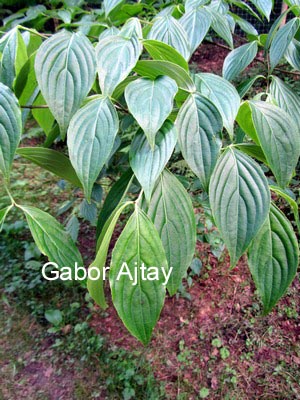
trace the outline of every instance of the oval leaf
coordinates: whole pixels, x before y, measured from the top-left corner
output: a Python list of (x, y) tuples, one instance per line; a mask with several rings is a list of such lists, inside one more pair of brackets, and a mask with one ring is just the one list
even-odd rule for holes
[(164, 246), (169, 268), (173, 268), (167, 287), (170, 295), (174, 295), (180, 286), (182, 279), (186, 274), (187, 269), (190, 265), (194, 256), (196, 240), (196, 229), (195, 218), (191, 199), (185, 189), (176, 177), (166, 170), (164, 170), (159, 179), (152, 196), (148, 209), (148, 214), (154, 223)]
[(229, 251), (232, 266), (234, 266), (243, 253), (246, 251), (251, 241), (255, 237), (265, 220), (268, 214), (270, 206), (270, 194), (267, 181), (259, 165), (246, 155), (239, 151), (229, 147), (221, 156), (212, 175), (209, 189), (210, 203), (215, 223)]
[(147, 51), (154, 60), (158, 60), (169, 61), (175, 63), (184, 69), (188, 72), (189, 70), (188, 64), (186, 60), (172, 47), (165, 43), (161, 42), (157, 40), (144, 40), (143, 43), (144, 46)]
[(134, 69), (137, 73), (143, 76), (153, 79), (161, 75), (166, 75), (175, 80), (179, 88), (191, 92), (195, 91), (195, 86), (192, 80), (187, 72), (182, 68), (176, 64), (168, 61), (147, 60), (139, 61)]
[(90, 200), (92, 190), (94, 184), (97, 179), (100, 172), (106, 162), (109, 158), (114, 145), (115, 138), (119, 127), (118, 115), (111, 101), (106, 97), (100, 96), (88, 103), (77, 112), (72, 119), (68, 131), (68, 144), (70, 160), (82, 184), (87, 199)]
[(258, 46), (256, 41), (251, 42), (239, 47), (228, 54), (224, 61), (223, 68), (223, 77), (228, 80), (232, 80), (244, 70), (254, 59), (256, 55), (258, 50)]
[(113, 93), (115, 89), (129, 74), (136, 64), (140, 56), (142, 49), (142, 47), (137, 37), (134, 34), (130, 39), (120, 36), (114, 36), (108, 37), (102, 40), (97, 44), (96, 49), (97, 69), (99, 77), (99, 82), (102, 93), (109, 96)]
[(184, 58), (184, 59), (188, 60), (190, 56), (190, 50), (187, 36), (185, 31), (176, 19), (171, 16), (166, 16), (164, 17), (160, 17), (156, 19), (152, 27), (148, 36), (148, 39), (152, 39), (160, 41), (165, 43), (176, 49)]
[(195, 75), (195, 83), (198, 91), (212, 101), (219, 111), (223, 119), (223, 123), (230, 136), (233, 137), (234, 126), (234, 122), (240, 106), (240, 98), (238, 93), (234, 86), (230, 84), (227, 80), (216, 75), (208, 73), (201, 73)]
[(289, 45), (286, 52), (284, 56), (287, 61), (294, 69), (299, 70), (300, 70), (300, 42), (294, 39), (293, 39)]
[(276, 101), (279, 107), (286, 111), (296, 123), (298, 127), (299, 137), (300, 135), (300, 116), (299, 112), (300, 108), (300, 98), (298, 94), (287, 84), (277, 77), (272, 76), (272, 81), (270, 87), (270, 92), (272, 96)]
[(179, 111), (176, 123), (179, 144), (184, 158), (194, 173), (198, 176), (203, 187), (206, 191), (208, 188), (209, 180), (216, 163), (222, 144), (220, 137), (223, 125), (222, 118), (216, 107), (205, 97), (199, 94), (194, 94), (189, 96), (184, 104)]
[(271, 70), (273, 70), (279, 62), (284, 55), (289, 45), (294, 37), (296, 33), (299, 28), (300, 22), (298, 18), (295, 18), (290, 21), (281, 27), (276, 33), (272, 41), (270, 48), (270, 62)]
[(15, 153), (20, 141), (22, 129), (21, 113), (18, 102), (14, 94), (8, 87), (1, 83), (0, 84), (0, 169), (6, 179), (9, 179), (10, 172)]
[(264, 307), (264, 312), (268, 313), (285, 293), (295, 276), (298, 265), (299, 252), (297, 239), (290, 223), (284, 215), (272, 204), (269, 216), (261, 229), (249, 248), (248, 255), (248, 261), (251, 273), (258, 291), (262, 299)]
[(78, 187), (82, 186), (70, 161), (65, 155), (57, 151), (50, 149), (39, 147), (22, 147), (17, 150), (17, 154), (18, 154), (27, 159), (47, 170), (64, 179), (70, 182), (74, 185)]
[(94, 49), (88, 39), (81, 33), (72, 33), (63, 31), (54, 35), (42, 44), (37, 53), (35, 61), (35, 69), (38, 83), (43, 96), (60, 127), (62, 137), (64, 138), (70, 121), (72, 117), (79, 108), (82, 102), (89, 92), (94, 82), (96, 74)]
[(179, 22), (187, 33), (187, 37), (190, 45), (191, 54), (197, 49), (205, 37), (210, 27), (211, 23), (211, 15), (206, 9), (202, 8), (194, 9), (183, 15)]
[(61, 224), (53, 217), (47, 213), (31, 206), (18, 206), (24, 211), (28, 224), (30, 230), (34, 240), (41, 253), (47, 256), (50, 262), (56, 263), (59, 269), (60, 269), (66, 266), (74, 269), (76, 263), (81, 267), (83, 263), (80, 253), (69, 235)]
[(149, 201), (151, 197), (151, 194), (155, 185), (156, 181), (170, 158), (176, 143), (176, 131), (172, 122), (167, 121), (160, 130), (156, 137), (156, 140), (154, 150), (152, 150), (145, 136), (141, 133), (136, 136), (131, 146), (129, 155), (131, 167), (144, 190), (146, 199)]
[(151, 147), (154, 148), (155, 142), (155, 136), (172, 110), (174, 98), (177, 92), (178, 88), (174, 80), (166, 76), (160, 76), (154, 80), (142, 78), (129, 83), (125, 90), (125, 97), (129, 110), (137, 121), (145, 133)]
[(281, 187), (285, 187), (289, 182), (293, 174), (300, 155), (300, 142), (299, 138), (300, 134), (299, 130), (296, 124), (284, 110), (272, 104), (259, 101), (252, 101), (248, 103), (252, 113), (252, 119), (253, 123), (259, 143), (262, 148), (267, 160), (268, 164), (272, 170), (278, 183)]
[[(164, 302), (165, 294), (164, 277), (162, 272), (162, 268), (167, 271), (167, 261), (161, 241), (155, 227), (150, 219), (143, 211), (136, 207), (135, 211), (128, 221), (113, 250), (110, 273), (110, 283), (113, 303), (119, 315), (127, 329), (138, 339), (144, 344), (148, 343), (151, 337), (152, 331), (159, 317)], [(124, 262), (128, 268), (133, 280), (137, 271), (137, 284), (131, 279), (129, 275), (121, 275), (120, 272), (127, 272), (124, 268)], [(147, 279), (148, 273), (154, 272), (154, 268), (158, 273), (157, 280), (153, 280)], [(143, 279), (142, 272), (139, 268), (145, 266), (145, 275), (146, 279)]]

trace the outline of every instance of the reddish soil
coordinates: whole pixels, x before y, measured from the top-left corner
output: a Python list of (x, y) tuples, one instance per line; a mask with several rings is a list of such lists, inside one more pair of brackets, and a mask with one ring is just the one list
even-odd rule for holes
[[(300, 386), (296, 376), (288, 388), (283, 375), (274, 373), (281, 363), (289, 370), (300, 369), (300, 323), (298, 318), (287, 318), (284, 310), (289, 309), (297, 300), (297, 311), (300, 312), (299, 302), (297, 296), (300, 289), (299, 278), (295, 279), (290, 296), (286, 296), (272, 313), (266, 317), (260, 316), (259, 307), (245, 258), (240, 261), (234, 270), (229, 271), (229, 259), (227, 255), (221, 264), (211, 253), (207, 244), (198, 243), (197, 248), (200, 258), (207, 259), (210, 271), (205, 268), (207, 275), (195, 279), (189, 292), (193, 300), (189, 301), (183, 298), (167, 297), (161, 316), (154, 331), (152, 340), (148, 347), (143, 350), (143, 346), (127, 332), (112, 305), (104, 312), (98, 309), (93, 316), (92, 325), (98, 333), (108, 338), (111, 344), (131, 350), (142, 350), (153, 364), (156, 377), (165, 383), (167, 392), (174, 399), (184, 389), (178, 388), (177, 381), (181, 380), (192, 394), (190, 398), (194, 400), (202, 387), (210, 388), (211, 393), (210, 399), (223, 399), (228, 390), (228, 386), (233, 385), (232, 391), (244, 399), (300, 398)], [(219, 338), (223, 346), (229, 350), (228, 358), (222, 360), (219, 348), (211, 346), (213, 338)], [(293, 395), (282, 396), (287, 390), (293, 390)], [(180, 346), (185, 346), (180, 352)]]

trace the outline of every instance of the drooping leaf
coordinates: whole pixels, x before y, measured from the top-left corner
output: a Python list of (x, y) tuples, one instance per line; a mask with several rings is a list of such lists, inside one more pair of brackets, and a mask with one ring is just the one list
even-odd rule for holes
[(18, 154), (45, 169), (66, 180), (78, 187), (82, 187), (82, 185), (76, 174), (76, 173), (69, 159), (63, 154), (57, 151), (51, 149), (40, 147), (21, 147), (17, 149), (17, 154)]
[(240, 98), (238, 93), (234, 86), (225, 79), (213, 74), (207, 73), (201, 73), (195, 75), (195, 82), (197, 89), (200, 93), (208, 98), (218, 109), (223, 119), (223, 123), (230, 136), (233, 137), (234, 126), (234, 122), (240, 106)]
[(115, 138), (119, 127), (118, 115), (113, 105), (108, 97), (98, 96), (97, 98), (89, 102), (76, 113), (72, 119), (68, 131), (68, 145), (70, 160), (82, 184), (86, 196), (89, 202), (93, 186), (102, 168), (109, 158), (114, 145)]
[(74, 270), (75, 264), (76, 262), (78, 266), (82, 266), (83, 262), (80, 254), (69, 234), (68, 235), (63, 226), (53, 217), (47, 213), (37, 208), (29, 206), (19, 206), (25, 214), (28, 224), (30, 230), (34, 240), (41, 253), (47, 256), (50, 262), (56, 263), (59, 269), (67, 266)]
[(187, 36), (190, 46), (190, 53), (192, 54), (199, 46), (205, 37), (210, 27), (211, 23), (211, 14), (204, 8), (196, 8), (183, 15), (179, 22), (182, 26), (186, 32)]
[(243, 104), (239, 113), (237, 120), (242, 129), (261, 147), (265, 155), (268, 164), (272, 170), (279, 186), (284, 187), (288, 184), (292, 176), (300, 154), (300, 149), (299, 130), (296, 124), (284, 110), (272, 104), (260, 101), (251, 101)]
[(184, 276), (185, 276), (187, 269), (190, 265), (194, 255), (196, 240), (196, 226), (193, 208), (191, 200), (185, 189), (175, 176), (166, 170), (164, 170), (159, 179), (152, 196), (147, 212), (154, 224), (162, 241), (165, 251), (169, 267), (173, 267), (167, 287), (170, 295), (174, 295), (178, 289)]
[[(113, 251), (110, 272), (110, 283), (112, 295), (112, 299), (119, 316), (130, 333), (146, 345), (149, 341), (151, 337), (152, 331), (159, 317), (164, 302), (165, 292), (164, 279), (161, 268), (168, 269), (165, 253), (160, 239), (155, 227), (149, 217), (141, 210), (136, 206), (135, 212), (132, 214), (118, 240)], [(158, 280), (143, 279), (142, 272), (139, 268), (145, 266), (146, 275), (154, 270), (150, 267), (157, 266)], [(137, 271), (137, 284), (135, 285), (128, 275), (119, 275), (121, 270), (125, 262), (134, 279), (135, 273)]]
[(259, 165), (251, 158), (238, 150), (229, 147), (221, 156), (216, 166), (211, 178), (209, 190), (210, 203), (215, 223), (229, 251), (232, 266), (234, 266), (241, 256), (247, 249), (252, 240), (257, 234), (268, 214), (270, 206), (270, 194), (267, 181)]
[(184, 69), (188, 72), (189, 70), (188, 64), (181, 54), (179, 53), (172, 47), (167, 44), (157, 40), (148, 40), (143, 40), (143, 45), (152, 58), (155, 60), (169, 61), (175, 63)]
[(272, 0), (250, 0), (251, 2), (263, 16), (265, 16), (268, 21), (269, 21), (271, 12), (272, 10), (273, 4)]
[(124, 3), (124, 0), (103, 0), (103, 4), (105, 12), (106, 17), (118, 6)]
[(281, 211), (272, 205), (269, 216), (258, 234), (253, 241), (248, 252), (248, 261), (251, 273), (258, 291), (262, 299), (265, 314), (269, 312), (283, 295), (294, 278), (297, 271), (299, 252), (297, 240), (290, 223)]
[(153, 80), (146, 78), (142, 78), (129, 83), (125, 90), (125, 98), (129, 109), (131, 113), (137, 121), (145, 133), (151, 147), (153, 150), (155, 143), (155, 136), (173, 109), (173, 102), (178, 88), (174, 80), (166, 76), (161, 76)]
[(0, 62), (0, 82), (1, 82), (10, 88), (12, 88), (16, 77), (27, 60), (27, 53), (25, 44), (22, 36), (16, 27), (5, 34), (0, 40), (0, 51), (1, 55)]
[(194, 173), (198, 176), (203, 187), (206, 191), (208, 188), (209, 180), (218, 158), (222, 143), (220, 135), (223, 127), (222, 117), (217, 109), (212, 102), (202, 95), (197, 93), (190, 95), (179, 111), (176, 123), (179, 145), (184, 158)]
[(204, 5), (210, 1), (208, 0), (186, 0), (185, 3), (185, 12), (188, 13), (193, 10), (196, 9), (201, 6)]
[[(41, 107), (42, 108), (36, 108), (32, 109), (32, 115), (36, 121), (43, 130), (45, 132), (46, 136), (49, 136), (54, 126), (55, 122), (54, 116), (52, 114), (49, 108), (45, 108)], [(40, 92), (34, 101), (33, 104), (34, 107), (42, 106), (46, 104), (46, 102), (41, 93)]]
[[(254, 26), (246, 20), (235, 14), (231, 14), (231, 15), (236, 23), (246, 34), (251, 35), (257, 36), (258, 34), (258, 33)], [(238, 1), (233, 3), (235, 5), (237, 5), (242, 4)], [(245, 4), (247, 3), (242, 3)]]
[(192, 92), (195, 91), (195, 86), (191, 78), (187, 72), (182, 68), (176, 64), (168, 61), (147, 60), (143, 60), (138, 62), (134, 69), (139, 75), (147, 77), (154, 79), (161, 75), (166, 75), (175, 80), (179, 88), (183, 89), (183, 90)]
[(258, 145), (251, 143), (239, 143), (237, 146), (241, 151), (250, 156), (266, 164), (267, 166), (267, 161), (261, 147)]
[(61, 31), (45, 41), (41, 46), (36, 54), (35, 67), (36, 75), (41, 92), (49, 107), (60, 127), (62, 137), (64, 138), (67, 128), (72, 117), (78, 109), (90, 90), (94, 82), (96, 70), (94, 48), (86, 37), (81, 33), (72, 33), (65, 31)]
[(238, 75), (252, 62), (256, 55), (258, 50), (258, 46), (256, 41), (254, 41), (243, 45), (237, 48), (228, 54), (224, 61), (223, 68), (223, 77), (229, 81), (234, 79)]
[(18, 102), (14, 94), (8, 87), (1, 83), (0, 84), (0, 170), (6, 179), (9, 179), (10, 172), (16, 150), (20, 141), (22, 129), (21, 113)]
[(129, 39), (119, 36), (112, 36), (104, 39), (99, 42), (96, 47), (97, 69), (99, 77), (99, 83), (103, 95), (111, 95), (119, 84), (127, 77), (136, 64), (140, 56), (142, 48), (138, 38), (135, 36)]
[(278, 187), (279, 186), (270, 185), (270, 187), (271, 191), (272, 191), (278, 195), (282, 198), (286, 200), (290, 206), (293, 212), (295, 221), (297, 226), (298, 232), (299, 234), (300, 232), (300, 221), (299, 216), (298, 205), (296, 201), (287, 193), (287, 190), (284, 190)]
[(13, 206), (11, 205), (8, 206), (0, 210), (0, 232), (2, 231), (3, 225), (5, 221), (7, 215)]
[(293, 39), (288, 46), (287, 51), (286, 51), (284, 56), (287, 61), (294, 69), (299, 70), (300, 70), (300, 42), (294, 39)]
[(111, 188), (105, 200), (102, 208), (99, 215), (97, 225), (96, 237), (98, 238), (106, 222), (112, 213), (123, 200), (128, 190), (133, 178), (133, 173), (131, 169), (126, 170), (121, 176), (114, 184)]
[(300, 25), (300, 21), (298, 18), (294, 18), (279, 29), (276, 33), (271, 43), (270, 50), (270, 62), (271, 70), (273, 70), (282, 58), (286, 52), (288, 47), (295, 35)]
[(190, 51), (189, 44), (186, 32), (177, 20), (171, 16), (166, 16), (164, 17), (160, 17), (156, 19), (148, 35), (148, 39), (158, 40), (167, 44), (173, 47), (183, 56), (185, 60), (188, 60), (190, 56)]
[(149, 201), (154, 187), (157, 180), (170, 158), (175, 146), (177, 137), (176, 130), (172, 122), (166, 121), (157, 134), (154, 149), (152, 150), (144, 134), (140, 133), (136, 136), (131, 146), (129, 155), (131, 167), (144, 190), (146, 199)]
[(286, 111), (290, 116), (296, 123), (298, 127), (298, 140), (300, 140), (300, 112), (299, 114), (300, 106), (300, 97), (289, 85), (284, 82), (279, 78), (275, 76), (272, 76), (272, 81), (270, 87), (270, 92), (272, 96), (276, 101), (279, 107)]
[(211, 28), (228, 44), (230, 48), (233, 48), (233, 40), (231, 31), (230, 26), (226, 17), (219, 12), (210, 7), (207, 7), (207, 10), (210, 12), (211, 16)]
[(262, 75), (257, 75), (254, 77), (249, 78), (242, 82), (241, 83), (241, 84), (236, 87), (238, 88), (236, 88), (241, 98), (242, 99), (247, 93), (251, 88), (255, 82), (259, 79), (264, 79), (266, 78)]
[[(133, 202), (128, 202), (119, 205), (114, 211), (104, 225), (100, 236), (97, 243), (97, 252), (95, 260), (91, 264), (89, 268), (95, 267), (90, 272), (93, 279), (88, 278), (87, 285), (88, 290), (91, 296), (98, 305), (103, 309), (107, 308), (104, 291), (104, 282), (103, 269), (106, 263), (109, 246), (114, 229), (120, 215), (125, 208), (129, 206)], [(95, 279), (98, 275), (99, 279)], [(96, 272), (95, 268), (99, 271)]]

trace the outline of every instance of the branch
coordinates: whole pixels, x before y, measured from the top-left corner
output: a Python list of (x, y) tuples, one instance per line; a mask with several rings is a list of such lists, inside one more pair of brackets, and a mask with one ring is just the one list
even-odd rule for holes
[(279, 72), (287, 74), (291, 74), (291, 75), (300, 77), (300, 72), (292, 71), (285, 70), (280, 68), (275, 67), (274, 70), (275, 70)]

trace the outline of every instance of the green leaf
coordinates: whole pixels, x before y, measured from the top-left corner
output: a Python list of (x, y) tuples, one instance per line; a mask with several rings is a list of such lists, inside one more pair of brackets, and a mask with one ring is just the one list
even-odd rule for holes
[(236, 149), (228, 148), (222, 155), (219, 160), (212, 175), (209, 189), (210, 203), (215, 223), (229, 251), (232, 266), (235, 266), (238, 260), (247, 249), (252, 240), (257, 234), (268, 214), (270, 206), (270, 194), (267, 181), (259, 165), (246, 155)]
[(173, 268), (167, 287), (170, 295), (174, 295), (180, 286), (182, 279), (186, 274), (187, 269), (190, 265), (194, 256), (196, 241), (196, 228), (194, 212), (191, 200), (185, 189), (176, 177), (166, 170), (164, 170), (159, 179), (152, 196), (147, 212), (154, 224), (162, 241), (165, 251), (169, 267)]
[(191, 55), (197, 49), (205, 37), (210, 27), (211, 23), (211, 15), (206, 9), (202, 8), (194, 9), (183, 15), (179, 22), (182, 26), (186, 32), (187, 36), (190, 45), (190, 49)]
[(115, 138), (117, 134), (119, 126), (119, 122), (117, 112), (108, 97), (98, 96), (96, 99), (89, 102), (76, 113), (72, 119), (68, 131), (68, 145), (70, 160), (82, 184), (86, 196), (89, 202), (93, 186), (102, 168), (109, 158), (114, 145)]
[(34, 65), (36, 54), (37, 53), (33, 53), (28, 59), (21, 69), (15, 81), (14, 87), (14, 91), (21, 105), (26, 105), (33, 102), (36, 97), (37, 93), (37, 81), (35, 75)]
[(21, 147), (17, 149), (17, 154), (21, 155), (24, 158), (29, 160), (43, 168), (68, 181), (77, 187), (82, 187), (81, 183), (77, 176), (75, 171), (68, 157), (63, 154), (59, 152), (54, 150), (41, 147)]
[(154, 149), (152, 150), (144, 134), (140, 133), (137, 134), (130, 148), (129, 158), (131, 167), (144, 190), (146, 199), (150, 201), (152, 191), (159, 176), (163, 170), (171, 156), (176, 143), (176, 130), (172, 122), (166, 121), (157, 134)]
[[(49, 136), (53, 127), (55, 120), (49, 108), (36, 108), (32, 110), (32, 114), (34, 118), (39, 125), (43, 130), (45, 132), (46, 136)], [(34, 101), (33, 104), (35, 106), (45, 105), (47, 103), (40, 92), (39, 94)]]
[(247, 93), (251, 88), (255, 82), (259, 79), (264, 79), (266, 78), (262, 75), (258, 75), (254, 77), (252, 77), (247, 79), (237, 86), (237, 88), (236, 88), (241, 98), (242, 99)]
[(206, 4), (210, 1), (208, 0), (186, 0), (185, 3), (185, 12), (188, 13), (193, 10), (198, 8), (198, 7)]
[(233, 137), (235, 119), (239, 109), (240, 105), (240, 98), (238, 93), (234, 86), (225, 79), (213, 74), (209, 73), (201, 73), (195, 75), (195, 82), (197, 89), (201, 94), (205, 96), (216, 106), (220, 113), (223, 119), (223, 123), (230, 136)]
[(97, 70), (99, 77), (99, 82), (102, 93), (109, 96), (113, 93), (115, 89), (129, 74), (136, 64), (142, 51), (142, 47), (137, 36), (133, 35), (130, 39), (119, 36), (111, 36), (101, 40), (96, 47)]
[(279, 186), (284, 187), (288, 184), (293, 174), (300, 155), (300, 149), (299, 130), (296, 124), (284, 110), (272, 104), (259, 101), (252, 101), (248, 103), (250, 107), (253, 125), (260, 145), (265, 155), (267, 162), (274, 174)]
[(5, 221), (7, 215), (13, 206), (11, 205), (8, 206), (0, 210), (0, 232), (2, 231), (3, 225)]
[(105, 200), (102, 208), (99, 215), (97, 225), (96, 237), (98, 238), (103, 229), (106, 222), (112, 213), (123, 200), (131, 184), (133, 177), (133, 173), (131, 169), (126, 170), (121, 176), (114, 184), (111, 188)]
[(280, 188), (276, 186), (270, 185), (270, 187), (271, 191), (272, 191), (284, 199), (288, 202), (293, 212), (294, 216), (298, 231), (300, 234), (300, 222), (299, 218), (298, 205), (296, 201), (287, 193)]
[(124, 2), (124, 0), (103, 0), (103, 4), (105, 12), (106, 17), (118, 6), (123, 4)]
[(0, 51), (1, 55), (0, 64), (0, 82), (1, 82), (10, 88), (12, 88), (16, 77), (27, 60), (27, 52), (25, 43), (22, 36), (16, 27), (5, 34), (0, 40)]
[[(230, 14), (236, 23), (246, 34), (251, 35), (257, 36), (258, 34), (258, 33), (254, 26), (246, 20), (235, 14), (231, 13)], [(235, 2), (232, 3), (237, 6), (241, 4), (239, 1), (237, 1)], [(248, 10), (249, 12), (250, 14), (250, 10)], [(241, 3), (244, 4), (246, 3)]]
[(174, 98), (177, 92), (178, 88), (174, 80), (166, 76), (161, 76), (153, 80), (146, 78), (142, 78), (129, 83), (125, 90), (125, 97), (129, 110), (145, 133), (151, 147), (153, 150), (155, 143), (155, 136), (173, 109)]
[(263, 16), (265, 16), (268, 21), (269, 21), (273, 5), (273, 1), (271, 0), (250, 0), (251, 2)]
[(279, 107), (286, 111), (290, 116), (296, 123), (298, 128), (298, 132), (300, 136), (300, 116), (299, 112), (300, 108), (300, 98), (297, 92), (279, 78), (272, 75), (272, 81), (270, 87), (270, 92), (272, 96), (276, 101)]
[(197, 93), (189, 96), (184, 104), (179, 111), (176, 123), (178, 134), (178, 141), (183, 156), (187, 163), (194, 173), (198, 176), (203, 187), (206, 191), (208, 188), (209, 180), (218, 158), (222, 143), (220, 135), (223, 127), (223, 123), (222, 118), (218, 110), (210, 100)]
[(147, 77), (154, 79), (161, 75), (166, 75), (175, 80), (179, 88), (191, 92), (195, 91), (195, 86), (192, 80), (189, 75), (184, 69), (177, 65), (171, 62), (167, 61), (145, 60), (138, 62), (134, 69), (139, 75)]
[(258, 46), (256, 41), (251, 42), (239, 47), (232, 51), (228, 54), (224, 61), (223, 68), (223, 77), (228, 80), (232, 80), (244, 70), (254, 59), (256, 55), (258, 50)]
[(81, 267), (83, 263), (80, 253), (69, 235), (61, 224), (53, 217), (47, 213), (34, 207), (28, 206), (18, 206), (25, 214), (28, 224), (30, 230), (34, 240), (41, 253), (47, 256), (50, 262), (53, 262), (57, 264), (59, 270), (64, 267), (67, 266), (74, 269), (76, 263)]
[(120, 33), (119, 29), (113, 26), (112, 27), (105, 29), (99, 36), (99, 41), (103, 39), (111, 36), (115, 36), (119, 34)]
[(284, 56), (287, 61), (294, 69), (299, 70), (300, 70), (300, 42), (294, 39), (293, 39), (289, 45), (286, 52)]
[(143, 43), (144, 46), (147, 51), (154, 60), (170, 61), (175, 63), (184, 69), (188, 72), (189, 70), (188, 64), (181, 54), (179, 53), (172, 47), (167, 44), (157, 40), (144, 40)]
[(211, 8), (206, 8), (210, 13), (212, 18), (211, 23), (211, 28), (228, 44), (230, 48), (233, 48), (233, 40), (231, 31), (230, 26), (226, 17), (219, 12)]
[(120, 31), (119, 35), (125, 38), (130, 39), (134, 36), (139, 39), (141, 40), (143, 39), (143, 35), (142, 28), (140, 21), (138, 18), (131, 18), (126, 21), (126, 22)]
[(56, 309), (57, 310), (47, 310), (45, 313), (45, 317), (47, 321), (51, 323), (51, 324), (55, 326), (59, 326), (62, 322), (63, 320), (63, 316), (60, 310)]
[(174, 48), (183, 56), (185, 60), (188, 60), (190, 56), (190, 51), (189, 44), (186, 32), (177, 20), (171, 16), (167, 16), (156, 18), (148, 36), (148, 39), (151, 39), (163, 42)]
[(299, 253), (297, 239), (290, 223), (284, 215), (276, 207), (272, 205), (270, 211), (269, 217), (266, 221), (258, 234), (253, 241), (248, 252), (248, 261), (251, 273), (258, 291), (262, 299), (264, 307), (264, 313), (267, 314), (285, 293), (288, 287), (294, 278), (297, 270)]
[(285, 54), (288, 47), (295, 35), (300, 26), (300, 22), (298, 18), (294, 18), (279, 29), (276, 33), (271, 43), (270, 50), (270, 62), (271, 70), (273, 70)]
[(22, 128), (21, 113), (18, 102), (14, 94), (8, 87), (1, 83), (0, 84), (0, 170), (8, 181), (15, 153), (21, 138)]
[[(91, 269), (90, 272), (92, 279), (88, 278), (87, 285), (88, 290), (91, 296), (98, 305), (103, 309), (107, 308), (104, 291), (104, 282), (103, 269), (106, 263), (109, 246), (114, 229), (119, 217), (126, 207), (134, 203), (130, 202), (126, 202), (126, 203), (119, 205), (114, 211), (106, 222), (103, 228), (100, 236), (97, 243), (97, 254), (95, 260), (91, 264), (89, 268)], [(100, 279), (95, 279), (98, 275)], [(95, 268), (96, 267), (98, 271), (97, 273)], [(94, 267), (93, 269), (90, 268)]]
[(267, 166), (267, 161), (263, 152), (260, 146), (250, 143), (240, 143), (238, 144), (237, 145), (238, 149), (245, 153), (246, 154), (266, 164)]
[(60, 127), (62, 138), (64, 138), (70, 121), (72, 117), (79, 108), (81, 104), (89, 92), (94, 82), (96, 73), (94, 48), (86, 37), (81, 33), (71, 33), (67, 31), (61, 31), (45, 41), (38, 50), (35, 62), (35, 70), (38, 83), (43, 96)]
[[(132, 214), (118, 240), (113, 251), (110, 272), (110, 283), (113, 303), (119, 315), (127, 329), (139, 340), (145, 345), (150, 341), (152, 331), (159, 317), (164, 302), (165, 292), (164, 279), (161, 268), (167, 269), (167, 261), (161, 241), (155, 227), (149, 217), (141, 210), (136, 206), (135, 212)], [(146, 275), (151, 272), (150, 267), (157, 266), (158, 280), (143, 279), (140, 267), (146, 266)], [(135, 286), (128, 276), (124, 275), (118, 276), (124, 263), (126, 263), (130, 272), (134, 276), (137, 271), (137, 283)]]

